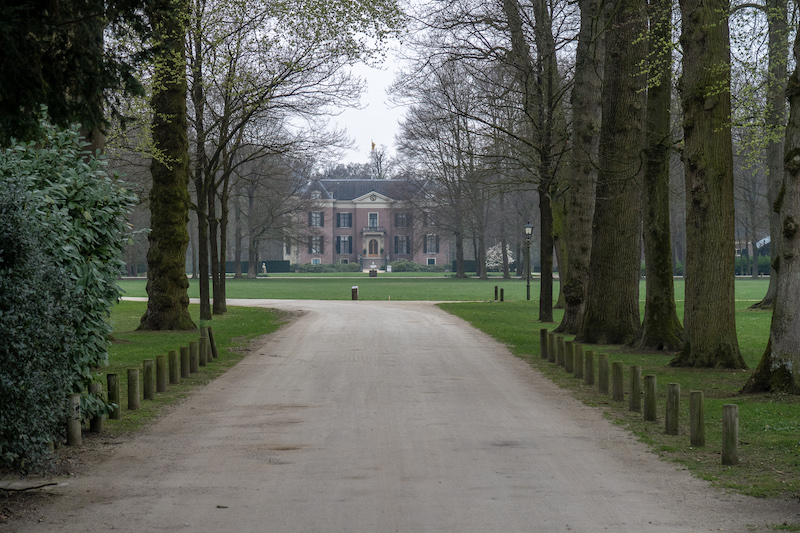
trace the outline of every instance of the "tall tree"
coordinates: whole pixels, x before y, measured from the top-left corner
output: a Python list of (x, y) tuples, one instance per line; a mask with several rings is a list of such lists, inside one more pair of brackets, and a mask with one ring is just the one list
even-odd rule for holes
[(709, 0), (705, 2), (681, 0), (682, 29), (680, 38), (683, 49), (683, 73), (680, 85), (683, 113), (685, 182), (687, 211), (686, 232), (687, 244), (685, 274), (686, 279), (684, 320), (685, 342), (683, 349), (670, 363), (677, 366), (746, 368), (739, 349), (735, 324), (734, 267), (734, 208), (730, 78), (730, 45), (728, 23), (728, 0)]
[(601, 97), (605, 43), (604, 25), (601, 0), (580, 0), (580, 30), (576, 52), (574, 81), (571, 97), (573, 113), (572, 128), (572, 166), (567, 178), (568, 189), (566, 195), (568, 206), (566, 222), (567, 269), (561, 291), (565, 299), (565, 313), (556, 331), (573, 334), (579, 333), (587, 302), (592, 238), (592, 222), (594, 213), (602, 107)]
[(147, 293), (149, 304), (138, 329), (161, 330), (192, 329), (196, 327), (189, 314), (188, 281), (186, 275), (186, 252), (189, 240), (187, 228), (189, 217), (189, 185), (187, 120), (186, 107), (187, 89), (185, 73), (185, 51), (184, 42), (187, 6), (186, 0), (151, 0), (147, 11), (153, 25), (157, 49), (154, 71), (152, 102), (153, 113), (152, 136), (155, 153), (151, 162), (152, 185), (150, 197), (151, 222), (149, 236)]
[(780, 216), (781, 230), (780, 249), (774, 264), (777, 276), (777, 290), (768, 343), (759, 365), (744, 388), (744, 392), (779, 391), (800, 394), (800, 69), (797, 62), (800, 57), (800, 32), (794, 44), (795, 69), (787, 85), (787, 94), (790, 110), (786, 131), (785, 158), (785, 170), (776, 206)]
[(601, 135), (600, 139), (598, 179), (589, 280), (589, 296), (580, 332), (576, 338), (583, 342), (625, 344), (632, 342), (640, 327), (639, 288), (641, 248), (641, 195), (646, 74), (642, 67), (647, 55), (647, 28), (646, 3), (641, 0), (618, 0), (613, 2), (609, 28), (606, 38)]
[(677, 315), (674, 291), (669, 196), (669, 164), (672, 141), (670, 113), (672, 85), (672, 23), (672, 0), (650, 0), (649, 7), (650, 22), (649, 49), (650, 80), (647, 91), (645, 164), (643, 196), (644, 202), (643, 238), (645, 253), (646, 285), (646, 298), (644, 319), (635, 344), (638, 348), (649, 348), (661, 350), (676, 351), (682, 347), (683, 331)]

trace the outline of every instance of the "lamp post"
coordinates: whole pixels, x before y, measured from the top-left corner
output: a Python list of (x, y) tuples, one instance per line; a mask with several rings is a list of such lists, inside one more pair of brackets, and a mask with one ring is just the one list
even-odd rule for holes
[(533, 225), (529, 222), (525, 224), (524, 228), (526, 243), (526, 261), (525, 261), (527, 268), (527, 300), (530, 301), (530, 289), (531, 271), (530, 250), (532, 233), (533, 229)]

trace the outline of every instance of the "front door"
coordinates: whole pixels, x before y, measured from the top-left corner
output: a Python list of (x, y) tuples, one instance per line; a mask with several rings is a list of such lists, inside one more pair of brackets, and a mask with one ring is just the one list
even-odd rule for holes
[(378, 239), (370, 239), (369, 243), (368, 244), (368, 256), (371, 257), (378, 257), (379, 255)]

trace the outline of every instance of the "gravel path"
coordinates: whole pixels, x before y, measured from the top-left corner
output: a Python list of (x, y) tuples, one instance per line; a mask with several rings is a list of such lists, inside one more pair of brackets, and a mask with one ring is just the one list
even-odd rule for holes
[(752, 499), (715, 490), (674, 465), (660, 460), (622, 429), (604, 420), (598, 410), (582, 405), (488, 337), (428, 302), (270, 301), (237, 302), (304, 312), (299, 318), (270, 337), (233, 369), (195, 394), (84, 475), (55, 490), (62, 496), (24, 523), (13, 526), (16, 532), (150, 531), (235, 532), (380, 532), (642, 532), (767, 531), (766, 524), (798, 522), (798, 502)]

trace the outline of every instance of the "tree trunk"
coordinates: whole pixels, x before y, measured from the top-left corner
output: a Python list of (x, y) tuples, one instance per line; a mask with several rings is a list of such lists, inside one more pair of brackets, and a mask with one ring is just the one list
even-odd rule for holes
[(643, 323), (637, 339), (634, 344), (637, 349), (651, 349), (677, 351), (683, 347), (683, 331), (677, 315), (674, 293), (674, 284), (671, 248), (669, 192), (669, 162), (672, 143), (670, 113), (672, 81), (671, 33), (672, 0), (650, 0), (650, 84), (647, 95), (646, 122), (646, 167), (644, 175), (644, 237), (646, 284), (646, 301)]
[(684, 347), (672, 362), (672, 366), (747, 368), (740, 352), (736, 333), (734, 283), (735, 276), (734, 197), (731, 130), (730, 47), (727, 17), (730, 5), (724, 0), (709, 0), (703, 3), (681, 0), (682, 29), (681, 38), (684, 55), (681, 91), (685, 148), (683, 153), (686, 193), (686, 237)]
[(743, 389), (744, 392), (778, 391), (800, 394), (800, 105), (800, 68), (796, 65), (800, 55), (800, 38), (796, 37), (794, 45), (795, 69), (786, 86), (790, 109), (786, 130), (785, 163), (783, 180), (776, 206), (780, 216), (781, 228), (781, 246), (774, 264), (777, 276), (777, 295), (775, 300), (768, 344), (757, 369)]
[(565, 309), (565, 295), (563, 290), (563, 285), (569, 274), (569, 265), (568, 246), (565, 235), (568, 222), (569, 213), (566, 212), (566, 199), (562, 196), (557, 202), (554, 211), (553, 221), (554, 233), (554, 248), (559, 276), (559, 295), (554, 306), (555, 309)]
[[(222, 187), (220, 191), (220, 223), (219, 221), (220, 232), (219, 285), (220, 289), (219, 296), (219, 308), (222, 314), (227, 312), (226, 282), (227, 262), (228, 227), (229, 223), (230, 179), (230, 171), (226, 170), (226, 175), (222, 183)], [(215, 308), (216, 306), (217, 296), (215, 293)]]
[(576, 52), (576, 66), (571, 100), (573, 109), (573, 161), (566, 198), (568, 214), (566, 222), (567, 270), (561, 277), (561, 292), (564, 296), (565, 310), (561, 324), (555, 330), (560, 333), (575, 334), (579, 332), (584, 314), (587, 296), (592, 238), (592, 224), (595, 202), (599, 141), (602, 111), (601, 100), (605, 35), (602, 31), (604, 24), (601, 15), (602, 2), (598, 0), (579, 0), (581, 23)]
[(225, 301), (220, 284), (220, 278), (219, 259), (220, 255), (219, 248), (218, 232), (219, 228), (218, 220), (216, 216), (216, 186), (210, 185), (208, 191), (208, 237), (211, 273), (212, 303), (212, 313), (218, 315), (224, 313), (220, 303)]
[(241, 262), (243, 250), (242, 244), (243, 238), (242, 228), (241, 197), (241, 188), (239, 185), (234, 201), (235, 216), (234, 245), (234, 262), (235, 268), (234, 275), (234, 279), (242, 279), (243, 275)]
[(150, 5), (148, 10), (154, 29), (154, 37), (161, 45), (155, 59), (155, 76), (152, 98), (153, 117), (152, 140), (159, 157), (154, 157), (151, 162), (152, 186), (150, 197), (151, 220), (147, 258), (148, 266), (148, 279), (147, 284), (148, 304), (138, 329), (149, 330), (173, 330), (192, 329), (196, 328), (189, 313), (188, 282), (186, 274), (186, 254), (189, 238), (187, 229), (189, 208), (188, 141), (187, 133), (185, 60), (183, 13), (182, 3), (157, 0)]
[[(770, 207), (769, 212), (771, 264), (777, 260), (780, 246), (781, 228), (779, 213), (774, 208), (783, 179), (784, 141), (784, 126), (786, 122), (785, 94), (787, 73), (788, 45), (788, 21), (787, 2), (783, 0), (766, 0), (768, 25), (769, 57), (767, 85), (766, 138), (766, 162), (768, 173), (768, 184), (767, 199)], [(761, 309), (771, 308), (777, 293), (777, 272), (771, 267), (768, 291), (762, 300), (751, 307)]]
[(540, 181), (537, 189), (539, 193), (540, 221), (540, 289), (539, 322), (553, 322), (553, 249), (554, 249), (552, 208), (549, 182)]
[(646, 3), (641, 0), (617, 0), (607, 35), (603, 92), (603, 102), (596, 203), (593, 224), (595, 229), (590, 260), (589, 289), (586, 311), (577, 341), (595, 344), (630, 344), (640, 329), (639, 290), (641, 247), (641, 195), (646, 75), (641, 66), (646, 58)]
[[(456, 278), (462, 279), (466, 277), (464, 266), (464, 257), (463, 234), (459, 228), (454, 232), (455, 243), (456, 247)], [(460, 229), (460, 223), (459, 221), (458, 225)]]

